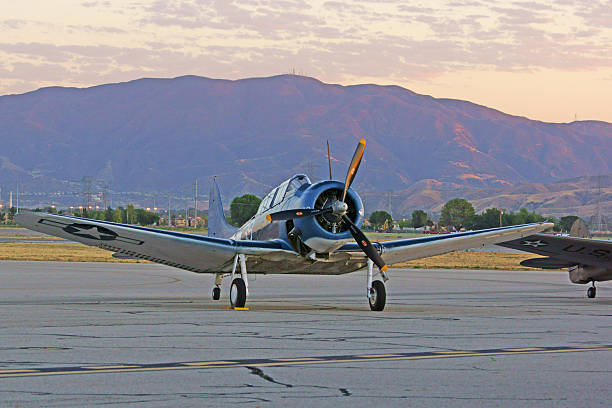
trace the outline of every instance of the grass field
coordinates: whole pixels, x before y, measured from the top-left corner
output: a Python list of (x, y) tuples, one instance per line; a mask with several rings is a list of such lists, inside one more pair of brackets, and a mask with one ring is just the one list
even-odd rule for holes
[[(91, 247), (80, 244), (46, 243), (0, 243), (0, 260), (41, 261), (90, 262), (125, 262), (134, 263), (147, 261), (113, 258), (110, 252), (95, 247)], [(460, 251), (451, 253), (394, 265), (398, 267), (425, 269), (491, 269), (514, 270), (525, 270), (530, 269), (518, 265), (522, 260), (538, 256), (531, 254), (500, 252), (470, 252)]]

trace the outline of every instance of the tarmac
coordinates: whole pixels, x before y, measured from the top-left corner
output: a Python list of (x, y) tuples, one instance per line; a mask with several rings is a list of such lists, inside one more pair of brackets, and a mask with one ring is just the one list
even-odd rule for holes
[(547, 271), (468, 271), (390, 269), (385, 312), (370, 312), (365, 295), (365, 272), (339, 276), (250, 276), (249, 311), (229, 310), (229, 279), (224, 280), (221, 301), (211, 300), (213, 277), (150, 264), (28, 262), (0, 261), (0, 407), (78, 407), (115, 404), (123, 406), (216, 406), (234, 404), (249, 406), (363, 406), (576, 407), (609, 407), (612, 394), (612, 287), (600, 284), (597, 299), (586, 299), (586, 286), (570, 284), (567, 273)]

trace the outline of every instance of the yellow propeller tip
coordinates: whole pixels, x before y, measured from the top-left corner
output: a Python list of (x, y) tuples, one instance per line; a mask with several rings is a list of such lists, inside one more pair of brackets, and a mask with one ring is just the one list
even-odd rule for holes
[(379, 269), (381, 269), (381, 271), (386, 272), (388, 268), (388, 265), (385, 265)]
[(272, 220), (271, 216), (272, 215), (268, 214), (266, 216), (267, 221), (271, 222)]
[(360, 143), (361, 143), (365, 145), (366, 142), (365, 139), (362, 138), (360, 141)]

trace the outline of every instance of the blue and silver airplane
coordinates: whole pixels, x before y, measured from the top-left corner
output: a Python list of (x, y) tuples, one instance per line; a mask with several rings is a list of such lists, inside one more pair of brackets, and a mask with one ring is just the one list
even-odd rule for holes
[(325, 275), (344, 274), (367, 268), (366, 294), (372, 311), (383, 311), (386, 301), (387, 265), (475, 247), (490, 245), (527, 237), (552, 227), (552, 223), (538, 223), (436, 236), (372, 243), (360, 229), (364, 216), (364, 206), (359, 196), (351, 187), (365, 150), (365, 139), (358, 144), (344, 181), (332, 180), (330, 164), (330, 180), (312, 183), (306, 175), (295, 175), (278, 186), (265, 196), (254, 216), (239, 228), (232, 227), (226, 220), (217, 183), (213, 178), (209, 202), (209, 234), (205, 236), (88, 219), (71, 216), (22, 211), (15, 216), (16, 222), (27, 228), (111, 251), (115, 257), (143, 259), (199, 273), (215, 274), (213, 299), (219, 300), (224, 276), (230, 276), (229, 300), (232, 307), (241, 308), (245, 306), (248, 294), (248, 273), (265, 274), (296, 274)]

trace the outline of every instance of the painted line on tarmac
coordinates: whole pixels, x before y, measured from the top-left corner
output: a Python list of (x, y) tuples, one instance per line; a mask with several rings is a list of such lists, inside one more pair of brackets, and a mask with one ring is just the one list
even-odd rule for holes
[(392, 361), (454, 358), (532, 354), (565, 353), (595, 351), (612, 351), (612, 345), (588, 347), (582, 346), (505, 348), (495, 349), (425, 352), (415, 353), (374, 354), (366, 355), (362, 354), (348, 355), (293, 358), (245, 359), (210, 361), (200, 361), (148, 364), (118, 363), (118, 364), (65, 367), (30, 368), (0, 369), (0, 378), (41, 376), (79, 374), (141, 372), (175, 370), (214, 369), (240, 367), (282, 366), (316, 364), (328, 364), (352, 362)]

